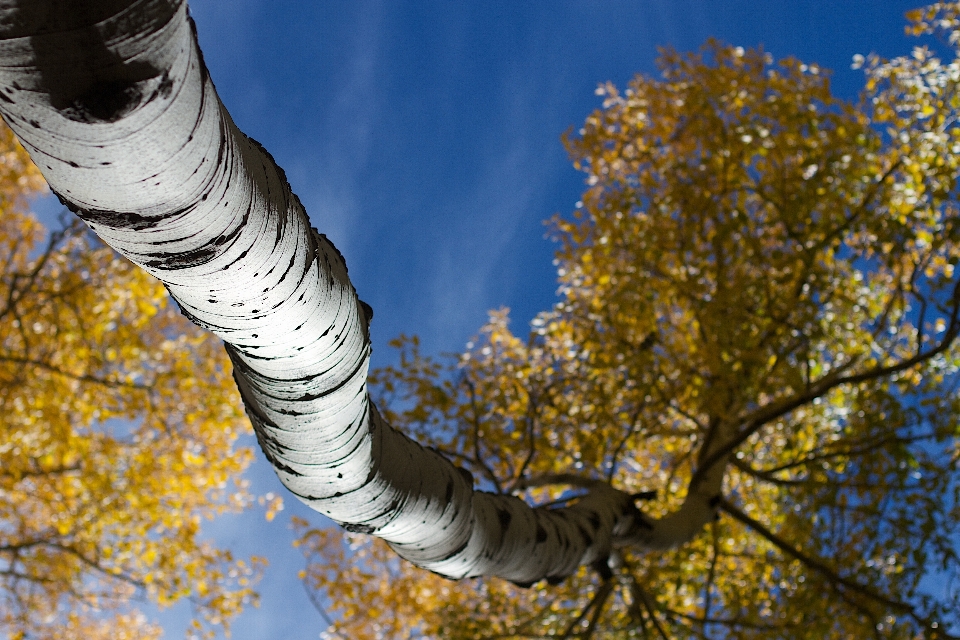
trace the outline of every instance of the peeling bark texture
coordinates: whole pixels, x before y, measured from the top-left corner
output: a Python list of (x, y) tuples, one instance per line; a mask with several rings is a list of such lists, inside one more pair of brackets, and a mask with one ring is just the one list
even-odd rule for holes
[(659, 550), (685, 542), (713, 517), (719, 480), (708, 476), (678, 513), (655, 522), (638, 513), (630, 497), (608, 486), (597, 486), (575, 505), (564, 509), (532, 509), (517, 498), (474, 491), (469, 477), (435, 452), (423, 448), (386, 424), (367, 397), (370, 307), (358, 301), (341, 254), (313, 228), (281, 170), (263, 148), (236, 128), (217, 96), (204, 65), (186, 5), (175, 0), (0, 0), (0, 110), (63, 202), (109, 244), (163, 282), (189, 319), (224, 339), (234, 366), (234, 375), (261, 446), (283, 483), (303, 502), (349, 529), (379, 536), (413, 563), (448, 577), (495, 575), (523, 584), (570, 575), (579, 565), (604, 562), (613, 546), (628, 544)]

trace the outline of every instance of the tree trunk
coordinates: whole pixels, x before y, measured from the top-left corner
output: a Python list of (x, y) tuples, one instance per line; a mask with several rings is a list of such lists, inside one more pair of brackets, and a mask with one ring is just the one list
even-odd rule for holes
[(449, 577), (495, 575), (520, 583), (567, 576), (582, 564), (605, 560), (613, 545), (628, 543), (663, 548), (687, 541), (713, 514), (701, 494), (670, 522), (645, 519), (624, 493), (599, 484), (572, 508), (532, 509), (517, 498), (474, 491), (469, 474), (389, 427), (366, 395), (371, 309), (357, 299), (340, 252), (313, 228), (281, 170), (263, 148), (236, 128), (217, 96), (203, 62), (185, 3), (172, 0), (22, 0), (0, 4), (0, 110), (61, 200), (110, 245), (163, 282), (188, 318), (222, 338), (234, 364), (234, 375), (261, 446), (282, 481), (300, 500), (351, 530), (374, 534), (388, 541), (400, 555), (423, 567)]

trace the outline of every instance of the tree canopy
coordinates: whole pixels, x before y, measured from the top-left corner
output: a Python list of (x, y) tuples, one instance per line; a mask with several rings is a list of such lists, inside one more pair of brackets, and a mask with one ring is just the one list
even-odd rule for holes
[(236, 446), (236, 437), (249, 431), (233, 383), (224, 375), (225, 359), (220, 343), (185, 320), (170, 302), (162, 285), (95, 239), (76, 221), (50, 233), (27, 210), (27, 196), (45, 189), (41, 176), (5, 125), (0, 134), (0, 402), (0, 634), (9, 639), (159, 638), (161, 631), (130, 606), (132, 597), (146, 597), (161, 606), (188, 597), (198, 616), (191, 633), (201, 635), (227, 623), (241, 608), (257, 599), (250, 586), (262, 563), (258, 559), (240, 560), (200, 538), (201, 521), (248, 506), (251, 498), (240, 476), (251, 460), (251, 451)]
[[(587, 189), (572, 215), (553, 218), (561, 301), (536, 317), (526, 337), (510, 331), (507, 310), (497, 311), (456, 363), (422, 356), (416, 339), (400, 339), (401, 363), (373, 374), (385, 418), (463, 465), (489, 491), (521, 496), (534, 504), (568, 504), (597, 483), (609, 483), (641, 500), (644, 513), (659, 519), (681, 511), (691, 494), (719, 473), (716, 520), (691, 530), (689, 539), (658, 552), (623, 544), (606, 563), (583, 568), (559, 585), (516, 586), (497, 580), (450, 582), (398, 560), (380, 541), (301, 526), (300, 544), (310, 561), (303, 579), (333, 607), (329, 637), (558, 638), (944, 638), (960, 632), (960, 570), (956, 534), (960, 527), (960, 398), (958, 392), (960, 285), (954, 270), (960, 256), (956, 177), (960, 159), (960, 64), (923, 47), (897, 60), (855, 59), (866, 70), (866, 87), (858, 104), (831, 96), (828, 71), (791, 59), (775, 62), (768, 53), (710, 42), (696, 55), (663, 51), (659, 79), (639, 75), (624, 89), (601, 85), (602, 106), (565, 138), (572, 160), (586, 175)], [(943, 3), (909, 14), (911, 33), (939, 35), (952, 56), (958, 52), (960, 3)]]
[[(857, 107), (832, 98), (819, 68), (713, 43), (698, 56), (664, 55), (662, 80), (639, 77), (623, 94), (606, 85), (603, 105), (568, 142), (575, 163), (587, 173), (588, 190), (573, 217), (556, 219), (562, 302), (537, 318), (528, 340), (515, 337), (499, 312), (449, 376), (410, 342), (405, 367), (380, 374), (381, 394), (400, 398), (381, 413), (371, 402), (366, 377), (372, 309), (357, 297), (341, 254), (313, 227), (273, 157), (236, 128), (214, 91), (182, 0), (30, 0), (5, 6), (0, 25), (0, 110), (63, 202), (113, 247), (162, 281), (187, 318), (224, 339), (242, 401), (266, 457), (293, 495), (354, 533), (374, 534), (401, 557), (450, 579), (496, 576), (513, 582), (472, 582), (463, 587), (415, 577), (381, 548), (337, 545), (325, 534), (306, 530), (300, 543), (309, 554), (353, 563), (344, 571), (314, 564), (304, 577), (332, 596), (354, 637), (406, 633), (450, 637), (726, 636), (739, 637), (949, 637), (958, 623), (958, 593), (922, 582), (932, 571), (956, 577), (957, 455), (955, 340), (960, 328), (955, 211), (957, 63), (944, 64), (927, 49), (890, 62), (869, 59), (865, 99)], [(223, 577), (201, 549), (198, 563), (170, 567), (154, 537), (174, 531), (194, 545), (190, 522), (175, 500), (136, 532), (137, 553), (94, 555), (98, 543), (55, 539), (104, 524), (111, 534), (150, 511), (134, 504), (44, 531), (44, 544), (27, 539), (19, 548), (64, 551), (68, 563), (143, 573), (143, 587), (159, 599), (203, 591)], [(52, 374), (105, 386), (164, 388), (163, 369), (115, 366), (105, 342), (116, 327), (76, 332), (95, 368), (39, 359)], [(143, 405), (147, 429), (171, 416), (222, 439), (231, 433), (159, 395)], [(912, 30), (941, 33), (955, 47), (960, 3), (912, 13)], [(175, 378), (212, 364), (193, 343), (172, 352)], [(140, 467), (111, 460), (112, 483), (125, 489), (126, 474), (164, 462), (166, 449), (154, 444)], [(16, 326), (27, 367), (38, 357), (28, 328), (54, 326), (32, 318)], [(157, 474), (115, 502), (122, 507), (155, 497)], [(105, 505), (70, 485), (68, 515)], [(364, 608), (394, 617), (371, 621), (339, 596), (369, 596)], [(237, 466), (214, 478), (211, 511), (232, 500), (218, 490)], [(392, 420), (432, 444), (425, 449), (389, 425)], [(79, 458), (63, 458), (57, 478), (70, 476)], [(13, 577), (38, 592), (52, 582)], [(166, 462), (190, 466), (195, 448)], [(137, 432), (122, 442), (135, 448), (150, 438)], [(225, 417), (211, 393), (203, 410)], [(80, 578), (74, 590), (97, 587), (97, 580)], [(78, 322), (68, 309), (58, 323)]]

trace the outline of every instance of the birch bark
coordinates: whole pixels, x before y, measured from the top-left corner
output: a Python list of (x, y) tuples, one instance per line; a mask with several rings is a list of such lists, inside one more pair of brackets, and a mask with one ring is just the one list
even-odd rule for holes
[(311, 227), (303, 207), (268, 152), (238, 130), (218, 98), (205, 68), (185, 3), (174, 0), (23, 0), (0, 3), (0, 112), (24, 144), (56, 194), (107, 243), (162, 281), (188, 318), (222, 338), (234, 365), (234, 375), (260, 444), (284, 485), (306, 504), (350, 529), (383, 537), (404, 559), (450, 578), (496, 575), (522, 584), (569, 575), (581, 564), (604, 562), (613, 547), (628, 544), (653, 550), (669, 548), (690, 540), (713, 517), (726, 459), (714, 466), (678, 513), (657, 522), (640, 514), (627, 494), (598, 483), (575, 505), (562, 509), (533, 509), (515, 497), (475, 491), (469, 474), (385, 424), (366, 394), (371, 309), (357, 299), (342, 256), (324, 236)]

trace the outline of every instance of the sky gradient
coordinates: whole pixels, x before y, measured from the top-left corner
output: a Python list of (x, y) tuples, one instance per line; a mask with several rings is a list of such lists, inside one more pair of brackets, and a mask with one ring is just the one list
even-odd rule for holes
[[(584, 187), (583, 176), (572, 169), (559, 139), (563, 130), (578, 128), (588, 113), (599, 106), (596, 86), (608, 80), (621, 87), (636, 73), (656, 74), (657, 47), (694, 50), (710, 37), (745, 47), (761, 46), (776, 58), (791, 56), (832, 69), (835, 94), (854, 100), (864, 77), (849, 67), (853, 54), (875, 52), (888, 57), (908, 53), (915, 42), (903, 36), (903, 12), (918, 5), (900, 0), (706, 0), (410, 2), (294, 2), (287, 0), (198, 0), (191, 3), (205, 59), (221, 97), (240, 129), (263, 144), (281, 165), (316, 226), (333, 240), (345, 257), (360, 297), (373, 306), (374, 367), (392, 361), (387, 341), (401, 333), (420, 335), (425, 353), (458, 352), (485, 321), (487, 310), (509, 306), (515, 331), (522, 333), (531, 318), (554, 303), (556, 286), (551, 242), (545, 238), (544, 219), (572, 211)], [(323, 519), (287, 496), (287, 510), (267, 524), (261, 510), (211, 523), (204, 530), (240, 555), (263, 554), (272, 563), (260, 585), (263, 603), (234, 622), (234, 639), (316, 639), (326, 626), (307, 599), (296, 575), (304, 561), (293, 547), (288, 515), (298, 514), (320, 525)], [(166, 638), (181, 638), (190, 614), (188, 605), (165, 611), (146, 610), (167, 628)], [(250, 471), (254, 492), (285, 492), (261, 455)], [(59, 208), (49, 198), (36, 205), (47, 217)]]

